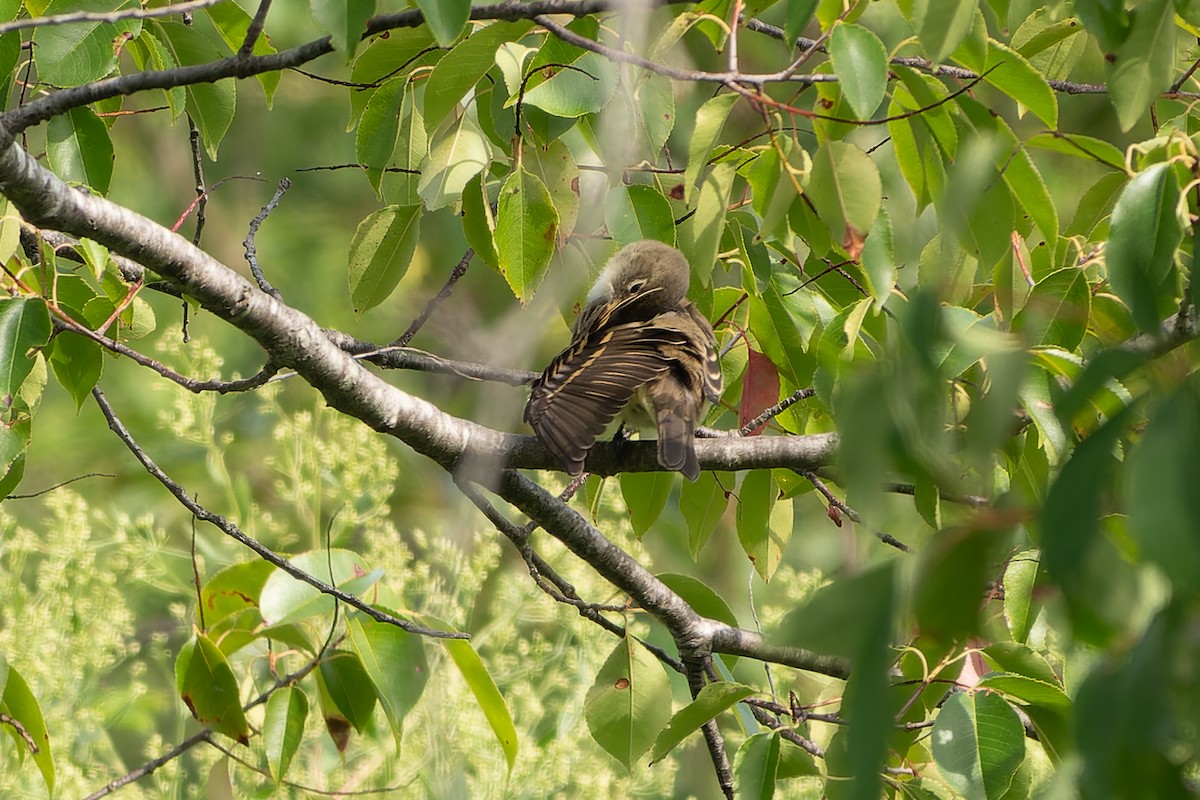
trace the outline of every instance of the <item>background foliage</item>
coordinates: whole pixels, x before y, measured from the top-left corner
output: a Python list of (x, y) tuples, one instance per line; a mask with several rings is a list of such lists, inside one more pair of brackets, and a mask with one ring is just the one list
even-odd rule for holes
[[(679, 246), (693, 266), (692, 297), (716, 325), (727, 389), (706, 424), (733, 432), (779, 402), (755, 443), (763, 457), (725, 456), (726, 438), (701, 442), (701, 479), (634, 471), (588, 481), (569, 503), (703, 617), (764, 632), (767, 645), (711, 658), (687, 649), (658, 607), (631, 608), (625, 592), (540, 530), (517, 552), (519, 512), (487, 501), (458, 473), (334, 410), (286, 369), (248, 392), (189, 391), (167, 377), (233, 380), (262, 370), (265, 356), (235, 324), (179, 298), (172, 275), (142, 274), (95, 241), (56, 237), (88, 226), (32, 224), (17, 173), (2, 173), (0, 368), (4, 505), (0, 512), (0, 700), (0, 791), (6, 796), (317, 796), (367, 790), (417, 797), (718, 797), (1177, 797), (1196, 793), (1200, 426), (1194, 251), (1200, 6), (1188, 1), (726, 0), (666, 4), (417, 2), (159, 3), (0, 1), (0, 128), (68, 184), (152, 218), (245, 274), (247, 236), (269, 286), (359, 354), (417, 327), (415, 346), (461, 364), (385, 372), (388, 380), (449, 414), (503, 431), (521, 431), (522, 381), (561, 348), (589, 281), (620, 244), (651, 237)], [(319, 594), (190, 514), (129, 453), (132, 439), (199, 503), (311, 574), (414, 626), (470, 634), (470, 640), (416, 637)], [(814, 446), (837, 433), (836, 458), (769, 449), (775, 439)], [(801, 671), (772, 644), (834, 657)], [(100, 410), (105, 395), (133, 437), (123, 445)], [(546, 471), (536, 477), (555, 492), (566, 480)]]

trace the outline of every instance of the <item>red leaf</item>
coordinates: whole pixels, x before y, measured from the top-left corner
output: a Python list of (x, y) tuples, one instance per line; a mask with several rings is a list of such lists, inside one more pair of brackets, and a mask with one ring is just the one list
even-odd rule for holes
[[(780, 383), (776, 367), (769, 358), (751, 348), (747, 367), (743, 382), (743, 388), (739, 410), (739, 425), (743, 426), (757, 417), (765, 410), (779, 403)], [(759, 435), (765, 426), (764, 422), (746, 435)]]

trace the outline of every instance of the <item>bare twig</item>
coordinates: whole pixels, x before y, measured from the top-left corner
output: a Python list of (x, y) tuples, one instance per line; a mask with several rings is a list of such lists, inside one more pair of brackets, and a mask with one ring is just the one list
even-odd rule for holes
[(208, 510), (192, 498), (182, 486), (166, 475), (138, 444), (117, 416), (101, 390), (94, 387), (92, 394), (110, 428), (148, 472), (155, 478), (190, 512), (197, 518), (212, 524), (224, 533), (253, 551), (262, 558), (298, 580), (355, 608), (377, 621), (395, 626), (407, 632), (434, 638), (468, 639), (468, 634), (428, 629), (378, 610), (356, 597), (318, 579), (295, 566), (241, 530), (222, 516)]
[[(843, 501), (836, 497), (820, 478), (811, 469), (800, 472), (826, 499), (832, 506), (855, 522), (861, 524), (862, 520), (861, 516)], [(914, 552), (910, 547), (886, 533), (881, 531), (875, 531), (876, 537), (886, 544), (907, 553)]]
[(283, 296), (269, 283), (258, 263), (255, 240), (259, 228), (266, 218), (278, 205), (284, 194), (291, 186), (290, 180), (285, 177), (281, 179), (275, 192), (271, 199), (251, 221), (247, 235), (244, 240), (245, 256), (253, 276), (261, 289), (281, 301)]
[(73, 12), (23, 19), (10, 22), (0, 23), (0, 34), (22, 29), (53, 26), (85, 22), (112, 23), (128, 20), (148, 19), (181, 14), (216, 5), (224, 0), (189, 0), (185, 2), (153, 8), (131, 8), (110, 12)]
[(93, 477), (115, 478), (115, 475), (106, 473), (89, 473), (76, 476), (36, 492), (25, 494), (12, 494), (3, 499), (10, 500), (30, 499), (41, 496), (62, 487), (78, 481)]
[(445, 283), (436, 295), (428, 301), (418, 316), (404, 333), (390, 344), (389, 347), (405, 347), (427, 321), (434, 308), (449, 296), (454, 285), (466, 272), (471, 261), (474, 256), (473, 248), (468, 248), (447, 279)]

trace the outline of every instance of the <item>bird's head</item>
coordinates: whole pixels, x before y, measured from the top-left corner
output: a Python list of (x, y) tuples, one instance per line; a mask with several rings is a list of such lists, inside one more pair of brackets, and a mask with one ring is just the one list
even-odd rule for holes
[(617, 303), (645, 294), (647, 302), (665, 309), (676, 307), (685, 296), (689, 285), (690, 269), (686, 260), (679, 250), (658, 241), (645, 240), (632, 243), (619, 250), (608, 262), (588, 295), (587, 301), (590, 306), (599, 303)]

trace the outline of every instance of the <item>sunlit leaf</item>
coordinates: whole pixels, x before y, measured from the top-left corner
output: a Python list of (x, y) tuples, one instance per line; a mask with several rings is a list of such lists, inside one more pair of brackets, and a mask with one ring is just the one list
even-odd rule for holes
[(520, 167), (510, 173), (500, 190), (494, 238), (501, 271), (516, 297), (523, 302), (529, 302), (540, 285), (554, 250), (559, 224), (558, 216), (546, 187), (536, 175)]
[(843, 24), (835, 26), (829, 41), (830, 55), (844, 95), (858, 116), (863, 119), (870, 119), (884, 98), (887, 81), (887, 50), (877, 36), (867, 28), (851, 24)]
[(983, 692), (970, 693), (961, 692), (952, 695), (941, 708), (932, 731), (932, 752), (941, 774), (954, 789), (963, 795), (991, 800), (1001, 797), (1007, 790), (1018, 767), (1025, 756), (1025, 733), (1021, 720), (1007, 702), (996, 695)]
[(277, 783), (284, 778), (302, 740), (305, 721), (308, 713), (308, 700), (304, 692), (292, 687), (284, 687), (273, 693), (267, 702), (263, 723), (264, 748), (271, 774)]
[(587, 693), (584, 706), (584, 716), (594, 741), (631, 771), (634, 763), (646, 751), (671, 718), (671, 693), (667, 676), (661, 664), (641, 645), (628, 637), (621, 640), (600, 669), (592, 686)]

